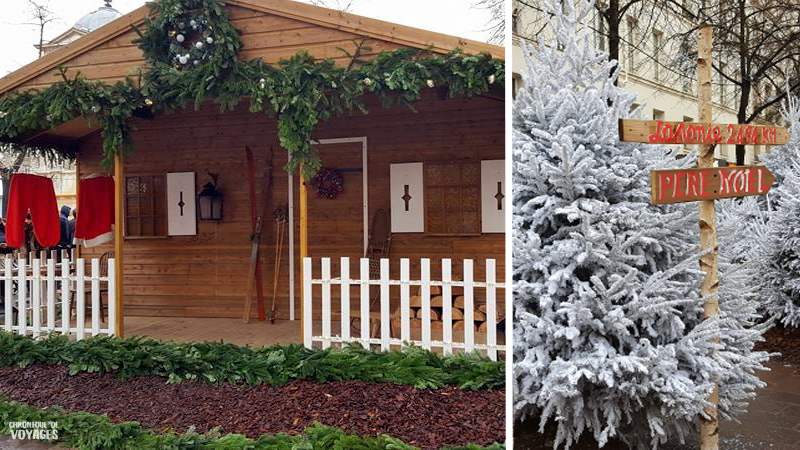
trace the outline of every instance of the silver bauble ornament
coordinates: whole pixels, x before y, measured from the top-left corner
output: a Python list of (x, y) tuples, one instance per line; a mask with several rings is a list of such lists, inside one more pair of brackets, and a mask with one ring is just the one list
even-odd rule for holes
[(209, 37), (206, 38), (206, 41), (208, 44), (212, 44), (213, 42), (213, 38), (209, 36)]
[(181, 43), (183, 43), (185, 39), (184, 35), (182, 34), (178, 34), (176, 38), (177, 41)]

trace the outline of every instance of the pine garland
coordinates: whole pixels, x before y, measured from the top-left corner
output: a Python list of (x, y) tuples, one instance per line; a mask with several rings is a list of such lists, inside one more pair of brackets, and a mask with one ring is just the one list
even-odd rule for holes
[(80, 341), (72, 341), (68, 337), (54, 334), (44, 339), (36, 339), (0, 331), (0, 368), (16, 365), (23, 367), (37, 363), (69, 365), (71, 375), (81, 372), (114, 373), (125, 379), (137, 376), (152, 375), (165, 377), (169, 382), (178, 383), (184, 380), (252, 385), (265, 384), (281, 385), (293, 380), (312, 379), (318, 382), (354, 380), (412, 385), (419, 388), (438, 388), (448, 385), (454, 385), (466, 390), (501, 389), (505, 387), (505, 363), (492, 361), (476, 353), (443, 356), (417, 347), (405, 347), (402, 352), (371, 352), (356, 344), (340, 349), (310, 350), (298, 345), (266, 347), (256, 349), (217, 342), (179, 343), (137, 338), (94, 337)]
[[(146, 20), (146, 30), (137, 41), (147, 61), (138, 86), (130, 77), (112, 86), (96, 81), (88, 81), (79, 76), (56, 83), (44, 89), (9, 93), (0, 98), (0, 140), (13, 142), (28, 132), (50, 128), (78, 117), (94, 117), (99, 122), (103, 139), (104, 164), (110, 165), (115, 154), (131, 150), (130, 118), (139, 111), (177, 111), (192, 102), (197, 110), (206, 98), (213, 98), (220, 106), (221, 113), (230, 110), (246, 98), (250, 101), (249, 110), (276, 116), (280, 144), (292, 155), (286, 167), (291, 173), (301, 168), (306, 177), (311, 178), (321, 167), (319, 156), (310, 144), (312, 133), (318, 124), (334, 116), (357, 109), (367, 114), (363, 98), (368, 93), (376, 94), (387, 108), (401, 103), (409, 106), (420, 98), (422, 90), (435, 86), (447, 86), (450, 96), (473, 96), (486, 92), (493, 83), (501, 85), (505, 82), (504, 62), (487, 54), (467, 55), (457, 48), (444, 56), (420, 49), (401, 49), (381, 53), (371, 60), (363, 61), (360, 53), (370, 50), (365, 41), (356, 42), (356, 50), (348, 67), (336, 66), (331, 59), (316, 61), (304, 51), (271, 67), (260, 60), (239, 61), (237, 55), (242, 46), (240, 32), (229, 21), (224, 0), (158, 0), (149, 4), (157, 15)], [(176, 66), (170, 33), (184, 19), (203, 16), (214, 44), (208, 46), (206, 60), (190, 67)], [(40, 149), (73, 159), (72, 150), (67, 148)]]

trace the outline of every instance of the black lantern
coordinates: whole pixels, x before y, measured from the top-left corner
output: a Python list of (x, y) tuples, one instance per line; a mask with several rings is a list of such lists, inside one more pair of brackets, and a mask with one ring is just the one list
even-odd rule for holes
[(205, 184), (202, 191), (198, 195), (198, 204), (199, 218), (202, 220), (222, 220), (222, 194), (216, 190), (218, 174), (209, 173), (213, 181)]

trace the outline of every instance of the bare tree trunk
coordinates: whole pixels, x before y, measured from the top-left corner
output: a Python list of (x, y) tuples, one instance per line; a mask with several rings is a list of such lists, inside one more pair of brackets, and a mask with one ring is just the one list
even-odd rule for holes
[[(743, 124), (747, 117), (747, 110), (752, 89), (752, 82), (748, 65), (749, 56), (748, 40), (744, 38), (746, 32), (745, 15), (745, 0), (739, 0), (739, 32), (742, 37), (739, 50), (740, 72), (742, 78), (741, 83), (741, 90), (737, 115), (738, 123)], [(735, 148), (736, 160), (736, 165), (744, 165), (746, 152), (745, 146), (741, 144), (737, 144)]]

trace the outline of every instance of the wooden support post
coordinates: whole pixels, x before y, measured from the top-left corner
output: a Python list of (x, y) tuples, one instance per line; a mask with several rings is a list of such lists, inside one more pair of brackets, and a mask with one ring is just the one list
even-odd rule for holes
[[(76, 182), (76, 186), (75, 195), (76, 193), (75, 209), (77, 209), (79, 195), (80, 193), (80, 153), (78, 153), (76, 158), (75, 169)], [(80, 245), (75, 245), (74, 250), (74, 258), (81, 258), (81, 250)], [(69, 242), (69, 245), (72, 246), (74, 242)], [(74, 227), (73, 229), (73, 239), (74, 237)], [(76, 219), (77, 221), (77, 215), (75, 215)]]
[(124, 304), (123, 297), (123, 229), (124, 223), (123, 212), (124, 172), (122, 155), (117, 153), (114, 160), (115, 166), (115, 238), (114, 242), (115, 248), (115, 305), (115, 328), (114, 332), (117, 337), (124, 338), (124, 326), (123, 322), (124, 318), (123, 309)]
[(304, 168), (301, 164), (299, 172), (299, 210), (300, 222), (299, 226), (300, 238), (300, 276), (301, 280), (300, 291), (300, 339), (303, 340), (304, 334), (304, 327), (313, 325), (304, 323), (304, 294), (303, 290), (304, 270), (304, 259), (307, 255), (307, 250), (308, 238), (307, 233), (308, 229), (307, 198), (307, 191), (305, 183), (305, 177), (303, 173)]
[[(716, 294), (718, 290), (718, 248), (715, 215), (715, 205), (713, 200), (699, 201), (701, 252), (711, 251), (701, 257), (700, 264), (705, 275), (701, 288), (701, 296), (706, 297)], [(712, 103), (711, 99), (712, 89), (711, 76), (712, 64), (712, 27), (707, 25), (699, 28), (698, 43), (698, 62), (697, 62), (699, 118), (700, 123), (712, 123)], [(707, 400), (713, 405), (705, 409), (705, 414), (710, 418), (706, 419), (701, 418), (701, 450), (717, 450), (719, 440), (718, 413), (717, 409), (718, 399), (718, 388), (716, 384), (714, 390)], [(700, 146), (698, 167), (703, 168), (713, 167), (714, 161), (714, 144), (705, 144)], [(704, 302), (704, 319), (712, 317), (719, 313), (717, 297)], [(720, 337), (716, 337), (717, 343)]]

